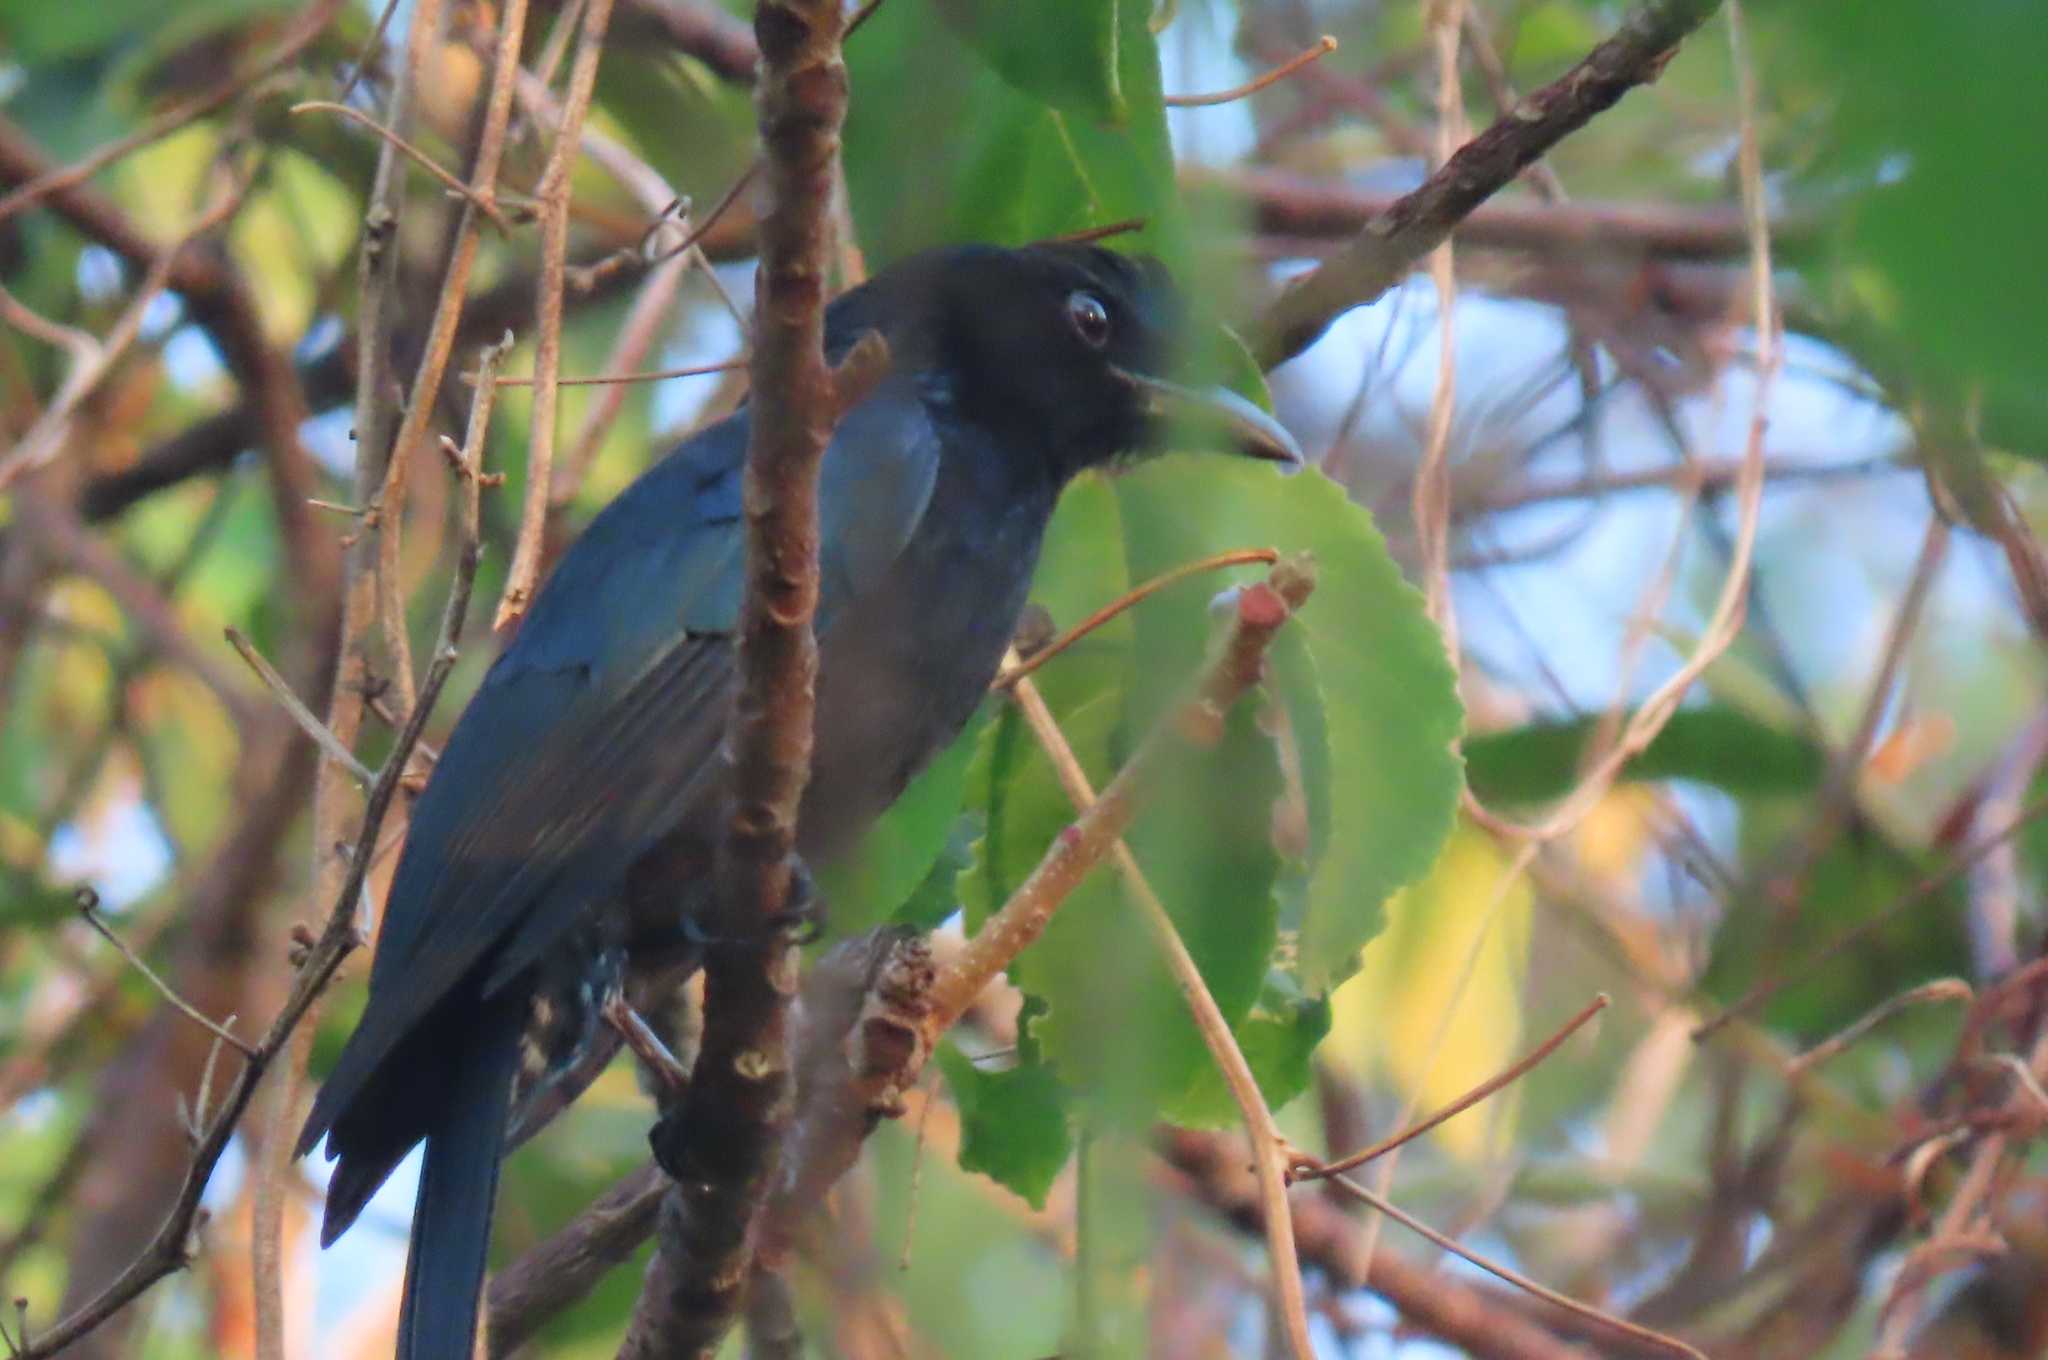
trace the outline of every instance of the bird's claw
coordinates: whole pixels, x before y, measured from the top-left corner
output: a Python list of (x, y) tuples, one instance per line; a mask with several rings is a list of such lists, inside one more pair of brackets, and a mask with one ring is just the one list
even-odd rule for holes
[(766, 937), (781, 936), (784, 943), (801, 948), (817, 941), (825, 933), (826, 915), (824, 904), (808, 872), (800, 862), (793, 865), (784, 908), (762, 918), (762, 929), (720, 933), (709, 928), (695, 916), (685, 916), (676, 924), (674, 936), (634, 941), (635, 954), (653, 948), (681, 947), (700, 953), (713, 949), (758, 947)]

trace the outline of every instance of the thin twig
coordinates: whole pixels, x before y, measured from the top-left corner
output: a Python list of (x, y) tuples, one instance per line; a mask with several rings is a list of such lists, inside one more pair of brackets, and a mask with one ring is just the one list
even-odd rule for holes
[[(1486, 486), (1455, 495), (1455, 518), (1480, 518), (1553, 502), (1604, 498), (1618, 494), (1654, 490), (1697, 496), (1730, 490), (1741, 475), (1743, 464), (1740, 458), (1698, 459), (1655, 467), (1626, 470), (1605, 470), (1570, 478), (1531, 480), (1504, 486)], [(1833, 462), (1771, 461), (1763, 472), (1767, 483), (1818, 481), (1915, 471), (1913, 464), (1891, 456)]]
[[(1460, 656), (1456, 615), (1451, 593), (1449, 563), (1450, 490), (1448, 455), (1456, 408), (1457, 380), (1456, 329), (1457, 295), (1454, 247), (1448, 236), (1430, 253), (1430, 272), (1437, 296), (1438, 344), (1437, 366), (1422, 455), (1412, 488), (1411, 515), (1418, 542), (1430, 616), (1441, 631), (1455, 670)], [(1437, 115), (1436, 154), (1439, 167), (1448, 164), (1466, 134), (1459, 56), (1464, 0), (1435, 0), (1428, 6), (1428, 27), (1437, 52)]]
[(1144, 218), (1128, 218), (1057, 235), (1047, 239), (1049, 243), (1074, 244), (1086, 244), (1142, 231), (1147, 224)]
[(76, 905), (83, 919), (100, 935), (168, 1001), (183, 1014), (224, 1042), (232, 1046), (246, 1058), (254, 1055), (255, 1051), (249, 1044), (187, 1002), (138, 954), (131, 950), (98, 912), (99, 896), (91, 887), (80, 887), (75, 894)]
[(1446, 1251), (1549, 1304), (1640, 1343), (1650, 1345), (1693, 1360), (1708, 1360), (1704, 1353), (1681, 1340), (1608, 1313), (1548, 1287), (1498, 1261), (1474, 1251), (1398, 1207), (1390, 1201), (1345, 1175), (1333, 1175), (1326, 1179), (1378, 1213), (1390, 1218)]
[[(179, 237), (149, 261), (143, 279), (104, 339), (77, 345), (82, 333), (66, 327), (60, 341), (73, 351), (75, 360), (58, 391), (33, 424), (0, 461), (0, 490), (4, 490), (20, 473), (45, 464), (63, 448), (71, 418), (85, 398), (101, 384), (138, 335), (153, 302), (169, 284), (186, 248), (231, 219), (240, 209), (256, 176), (253, 169), (238, 172), (224, 160), (218, 167), (220, 182), (211, 199)], [(13, 320), (26, 311), (0, 288), (0, 302)]]
[(1280, 560), (1279, 551), (1269, 548), (1248, 548), (1224, 552), (1170, 569), (1119, 596), (1026, 657), (1009, 659), (989, 687), (998, 692), (1012, 687), (1084, 637), (1100, 628), (1139, 603), (1162, 590), (1196, 575), (1229, 567), (1256, 563), (1273, 564)]
[(307, 736), (313, 740), (330, 759), (343, 767), (361, 788), (367, 789), (374, 781), (375, 775), (294, 693), (289, 683), (268, 661), (239, 629), (229, 626), (224, 631), (225, 638), (256, 674), (279, 704)]
[(522, 618), (537, 588), (542, 542), (553, 480), (561, 336), (572, 169), (580, 152), (582, 127), (592, 99), (605, 31), (612, 13), (612, 0), (586, 0), (559, 124), (539, 186), (542, 253), (537, 291), (536, 346), (526, 488), (511, 566), (492, 626), (500, 631)]
[(1339, 44), (1335, 37), (1325, 34), (1313, 45), (1250, 81), (1219, 92), (1196, 95), (1165, 95), (1163, 102), (1168, 107), (1204, 107), (1226, 104), (1247, 98), (1287, 78), (1338, 49)]
[(1540, 1045), (1504, 1071), (1422, 1120), (1361, 1150), (1334, 1161), (1305, 1164), (1297, 1179), (1315, 1179), (1341, 1173), (1376, 1159), (1428, 1132), (1515, 1082), (1548, 1059), (1563, 1043), (1610, 1004), (1610, 998), (1602, 992)]
[(392, 129), (386, 127), (358, 109), (337, 102), (314, 100), (293, 105), (287, 112), (294, 116), (310, 112), (325, 112), (335, 114), (354, 122), (370, 131), (424, 169), (453, 195), (463, 200), (481, 212), (502, 230), (509, 232), (511, 225), (493, 198), (485, 196), (440, 165), (422, 150)]
[[(336, 92), (335, 101), (344, 103), (364, 76), (373, 60), (382, 49), (386, 32), (399, 6), (399, 0), (385, 0), (373, 28)], [(404, 83), (401, 77), (394, 85)]]
[(1941, 978), (1914, 987), (1886, 999), (1840, 1031), (1791, 1059), (1783, 1070), (1788, 1080), (1795, 1080), (1812, 1068), (1837, 1056), (1888, 1019), (1914, 1006), (1947, 1001), (1971, 1002), (1975, 995), (1968, 983), (1956, 978)]
[[(425, 342), (387, 463), (377, 501), (380, 524), (377, 575), (379, 616), (393, 672), (390, 678), (398, 709), (408, 714), (413, 705), (410, 645), (406, 636), (400, 565), (400, 530), (411, 458), (424, 439), (458, 331), (470, 277), (481, 241), (474, 203), (465, 201)], [(470, 180), (471, 187), (486, 199), (494, 197), (505, 146), (528, 0), (506, 0), (499, 18), (498, 40), (493, 53), (490, 84)]]
[[(67, 343), (75, 358), (55, 395), (11, 449), (0, 457), (0, 490), (4, 490), (19, 474), (45, 465), (64, 448), (71, 418), (82, 401), (104, 380), (138, 334), (150, 306), (165, 287), (181, 243), (157, 256), (126, 307), (102, 341), (66, 327), (62, 329), (86, 341), (83, 347)], [(34, 315), (0, 287), (0, 314), (15, 325)]]
[[(1453, 243), (1447, 234), (1428, 256), (1437, 304), (1437, 365), (1421, 460), (1410, 492), (1411, 517), (1417, 539), (1428, 613), (1439, 629), (1455, 673), (1462, 665), (1456, 607), (1450, 580), (1450, 509), (1449, 448), (1456, 411), (1456, 273)], [(1435, 149), (1439, 172), (1449, 166), (1466, 131), (1459, 58), (1463, 0), (1432, 0), (1426, 11), (1428, 28), (1436, 53), (1437, 111)], [(1433, 1069), (1449, 1036), (1452, 1020), (1477, 969), (1480, 954), (1509, 897), (1510, 874), (1501, 875), (1424, 1053), (1423, 1070)], [(1398, 1152), (1375, 1167), (1375, 1191), (1383, 1197), (1390, 1192), (1399, 1162)], [(1381, 1219), (1369, 1216), (1364, 1232), (1368, 1268), (1378, 1248)], [(1409, 1096), (1397, 1124), (1413, 1120), (1422, 1098), (1419, 1083)], [(1517, 876), (1529, 855), (1510, 870)]]
[[(1273, 1292), (1272, 1312), (1296, 1360), (1313, 1360), (1314, 1350), (1308, 1331), (1306, 1302), (1287, 1195), (1287, 1145), (1234, 1036), (1164, 905), (1121, 837), (1111, 846), (1110, 854), (1148, 926), (1241, 1115), (1252, 1154), (1266, 1234)], [(1089, 779), (1035, 685), (1022, 676), (1015, 683), (1014, 696), (1026, 721), (1047, 753), (1069, 798), (1084, 817), (1098, 800)]]
[[(731, 372), (747, 368), (751, 362), (750, 357), (742, 357), (706, 364), (630, 373), (559, 377), (555, 381), (557, 386), (575, 386), (637, 383)], [(496, 381), (498, 386), (504, 388), (526, 388), (537, 384), (534, 376), (501, 376)]]

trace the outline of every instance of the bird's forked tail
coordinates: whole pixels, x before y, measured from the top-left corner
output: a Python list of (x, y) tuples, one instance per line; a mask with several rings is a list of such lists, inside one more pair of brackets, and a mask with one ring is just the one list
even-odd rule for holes
[(448, 1096), (428, 1131), (413, 1221), (398, 1336), (397, 1360), (470, 1360), (474, 1346), (510, 1097), (519, 1057), (520, 1026), (481, 1018), (469, 1028), (471, 1041), (456, 1067)]

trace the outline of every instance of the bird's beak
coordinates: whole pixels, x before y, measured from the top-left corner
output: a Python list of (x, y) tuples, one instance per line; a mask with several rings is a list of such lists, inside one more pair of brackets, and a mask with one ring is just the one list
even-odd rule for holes
[(1291, 471), (1304, 463), (1303, 451), (1288, 431), (1267, 413), (1235, 392), (1220, 386), (1196, 388), (1118, 367), (1117, 374), (1138, 390), (1155, 425), (1205, 439), (1219, 437), (1243, 454), (1283, 464)]

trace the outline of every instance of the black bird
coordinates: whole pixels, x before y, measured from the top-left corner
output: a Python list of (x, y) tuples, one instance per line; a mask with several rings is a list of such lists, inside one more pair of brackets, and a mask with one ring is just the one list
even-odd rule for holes
[[(420, 800), (388, 899), (363, 1017), (319, 1093), (297, 1148), (302, 1156), (326, 1136), (336, 1166), (326, 1200), (323, 1246), (345, 1231), (401, 1158), (425, 1139), (397, 1348), (400, 1360), (469, 1360), (509, 1109), (530, 1022), (552, 1033), (539, 1062), (556, 1062), (564, 1030), (587, 1037), (622, 952), (679, 929), (705, 906), (722, 792), (718, 752), (734, 683), (732, 638), (742, 591), (741, 475), (749, 421), (744, 409), (683, 443), (602, 511), (563, 558), (459, 721)], [(1062, 486), (1076, 473), (1140, 450), (1163, 418), (1201, 418), (1245, 453), (1295, 463), (1294, 441), (1262, 412), (1223, 390), (1196, 392), (1161, 378), (1184, 318), (1163, 267), (1096, 247), (1058, 244), (1013, 250), (970, 245), (916, 255), (835, 301), (826, 315), (826, 352), (836, 361), (869, 329), (889, 342), (890, 372), (840, 423), (822, 465), (820, 647), (813, 772), (799, 815), (799, 852), (814, 865), (848, 845), (962, 728), (984, 694), (1022, 612), (1043, 534)]]

